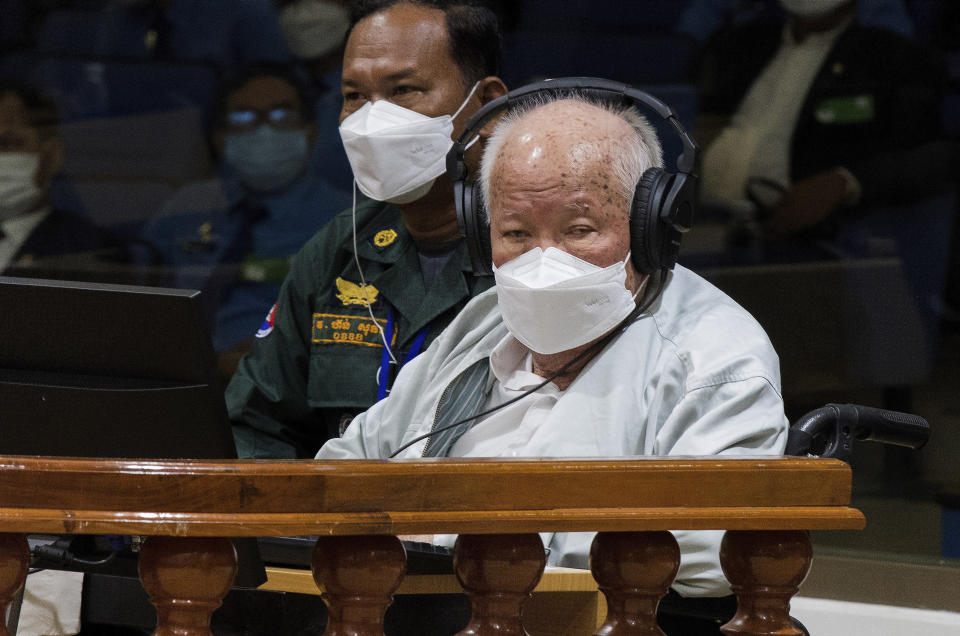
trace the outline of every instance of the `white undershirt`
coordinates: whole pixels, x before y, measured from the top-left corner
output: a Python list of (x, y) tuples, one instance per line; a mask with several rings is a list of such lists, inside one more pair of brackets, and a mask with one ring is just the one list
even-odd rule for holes
[(0, 222), (0, 228), (5, 236), (0, 239), (0, 272), (8, 267), (22, 246), (34, 230), (46, 217), (51, 211), (51, 207), (46, 207), (39, 210), (11, 218)]
[(809, 34), (802, 43), (795, 42), (788, 24), (784, 29), (779, 50), (750, 88), (730, 123), (708, 147), (704, 155), (702, 171), (702, 192), (705, 201), (727, 203), (744, 199), (747, 180), (751, 177), (765, 177), (787, 187), (791, 182), (790, 154), (793, 132), (809, 89), (836, 40), (850, 21), (845, 21), (832, 30)]
[[(524, 456), (523, 449), (543, 424), (562, 393), (555, 383), (551, 382), (540, 389), (507, 406), (492, 413), (476, 423), (454, 443), (448, 456), (469, 457), (511, 457)], [(506, 402), (542, 383), (546, 379), (532, 372), (532, 357), (530, 351), (509, 333), (492, 351), (490, 359), (491, 370), (495, 379), (493, 387), (483, 406), (484, 411)]]

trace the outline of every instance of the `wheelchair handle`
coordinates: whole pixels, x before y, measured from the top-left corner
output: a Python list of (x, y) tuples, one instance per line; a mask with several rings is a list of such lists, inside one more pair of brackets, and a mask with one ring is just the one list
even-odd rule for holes
[(786, 450), (786, 455), (801, 455), (838, 458), (848, 462), (852, 451), (853, 439), (865, 440), (908, 447), (917, 451), (928, 441), (930, 432), (929, 423), (921, 416), (854, 404), (828, 404), (803, 416), (790, 427)]

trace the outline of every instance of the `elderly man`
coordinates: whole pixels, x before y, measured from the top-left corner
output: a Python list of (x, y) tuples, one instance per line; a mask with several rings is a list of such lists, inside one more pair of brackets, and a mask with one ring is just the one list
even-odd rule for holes
[[(226, 398), (240, 455), (258, 457), (312, 457), (321, 445), (389, 390), (397, 367), (422, 352), (473, 296), (489, 287), (488, 279), (473, 277), (466, 248), (459, 238), (451, 185), (444, 173), (444, 156), (472, 113), (507, 90), (499, 77), (499, 35), (493, 13), (452, 0), (379, 0), (356, 3), (343, 58), (341, 133), (358, 188), (370, 198), (335, 218), (308, 242), (293, 261), (277, 301), (257, 335), (252, 351), (242, 360), (227, 389)], [(467, 160), (479, 162), (480, 145), (470, 149)]]
[[(606, 108), (578, 99), (560, 99), (510, 114), (498, 125), (484, 152), (481, 181), (488, 207), (496, 287), (473, 300), (425, 354), (402, 370), (391, 395), (354, 420), (341, 439), (329, 441), (316, 456), (323, 459), (379, 457), (397, 456), (585, 456), (782, 454), (786, 440), (787, 424), (780, 395), (778, 359), (761, 327), (739, 305), (683, 267), (647, 276), (639, 273), (631, 260), (628, 211), (643, 171), (660, 163), (660, 146), (649, 124), (634, 111)], [(721, 596), (730, 592), (717, 561), (721, 532), (676, 532), (684, 556), (674, 588), (683, 595)], [(549, 564), (586, 568), (591, 535), (580, 533), (548, 536)]]

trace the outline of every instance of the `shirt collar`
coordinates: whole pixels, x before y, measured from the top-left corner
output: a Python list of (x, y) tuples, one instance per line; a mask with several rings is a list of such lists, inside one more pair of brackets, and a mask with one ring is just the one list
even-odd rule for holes
[[(546, 379), (532, 372), (532, 355), (529, 349), (508, 332), (494, 348), (491, 353), (490, 362), (491, 371), (496, 378), (506, 389), (518, 391), (528, 390), (542, 383)], [(555, 384), (549, 383), (543, 388), (549, 392), (555, 392), (559, 391)]]

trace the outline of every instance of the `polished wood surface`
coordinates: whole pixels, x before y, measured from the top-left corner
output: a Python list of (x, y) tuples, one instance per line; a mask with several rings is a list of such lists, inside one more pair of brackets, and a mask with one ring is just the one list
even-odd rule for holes
[(797, 530), (770, 532), (744, 531), (727, 532), (721, 544), (720, 557), (722, 568), (738, 601), (738, 611), (732, 620), (720, 628), (728, 636), (764, 635), (801, 636), (802, 632), (793, 626), (789, 617), (790, 600), (797, 592), (808, 572), (812, 561), (812, 550), (808, 531)]
[(158, 627), (153, 636), (213, 636), (209, 627), (212, 613), (220, 606), (224, 597), (232, 586), (237, 570), (237, 555), (232, 542), (226, 538), (206, 538), (153, 536), (147, 539), (141, 549), (138, 564), (142, 584), (158, 614)]
[(655, 633), (649, 617), (672, 578), (678, 555), (668, 529), (727, 529), (722, 562), (741, 602), (738, 616), (725, 627), (729, 634), (788, 634), (787, 605), (810, 565), (807, 529), (846, 529), (863, 527), (863, 514), (849, 507), (850, 467), (841, 461), (797, 458), (649, 458), (584, 460), (276, 461), (156, 461), (0, 457), (0, 550), (0, 602), (21, 586), (27, 562), (22, 533), (133, 534), (149, 536), (141, 555), (141, 580), (158, 609), (157, 634), (209, 635), (209, 618), (233, 579), (237, 562), (228, 537), (306, 534), (322, 536), (314, 553), (313, 574), (331, 611), (327, 634), (382, 635), (383, 613), (404, 580), (405, 556), (395, 534), (460, 534), (455, 554), (457, 578), (472, 600), (473, 616), (464, 634), (526, 634), (521, 608), (540, 578), (544, 556), (537, 531), (600, 531), (592, 568), (609, 601), (609, 614), (598, 635)]
[(524, 603), (529, 599), (545, 568), (546, 560), (543, 544), (538, 534), (510, 534), (506, 535), (459, 535), (454, 548), (454, 572), (471, 602), (471, 621), (457, 636), (529, 636), (522, 624), (521, 615)]
[[(591, 571), (547, 566), (540, 578), (531, 597), (524, 605), (522, 615), (524, 628), (533, 636), (555, 636), (559, 634), (592, 634), (604, 621), (607, 611), (605, 599), (599, 591)], [(321, 590), (309, 570), (275, 567), (266, 567), (267, 580), (259, 589), (313, 595), (321, 595)], [(394, 595), (463, 594), (463, 589), (454, 574), (439, 575), (407, 574)]]
[(597, 533), (592, 544), (590, 558), (592, 571), (600, 589), (606, 597), (608, 612), (605, 622), (596, 632), (595, 636), (629, 636), (634, 635), (665, 636), (656, 623), (656, 611), (660, 600), (665, 596), (679, 569), (680, 551), (676, 540), (671, 533), (665, 531), (649, 532)]
[(736, 459), (523, 460), (343, 461), (151, 461), (0, 457), (0, 532), (101, 533), (208, 536), (257, 536), (303, 534), (523, 533), (545, 531), (616, 531), (686, 529), (850, 529), (863, 527), (863, 515), (849, 507), (850, 467), (837, 460), (794, 458)]
[(323, 589), (322, 597), (328, 608), (326, 636), (382, 636), (384, 615), (404, 575), (406, 567), (406, 555), (399, 539), (393, 536), (331, 536), (318, 538), (313, 554), (312, 563), (313, 576), (318, 586)]

